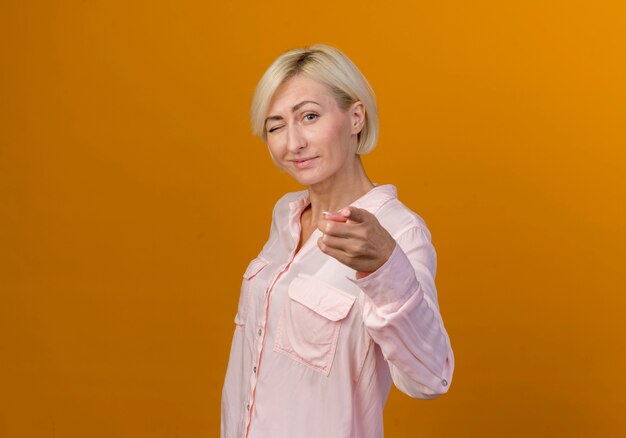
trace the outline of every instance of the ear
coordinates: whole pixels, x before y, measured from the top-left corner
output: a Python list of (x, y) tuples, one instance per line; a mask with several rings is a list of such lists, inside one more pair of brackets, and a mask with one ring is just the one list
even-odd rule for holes
[(364, 104), (360, 100), (352, 104), (349, 109), (349, 113), (351, 121), (352, 134), (359, 134), (362, 130), (364, 126), (366, 117), (366, 112)]

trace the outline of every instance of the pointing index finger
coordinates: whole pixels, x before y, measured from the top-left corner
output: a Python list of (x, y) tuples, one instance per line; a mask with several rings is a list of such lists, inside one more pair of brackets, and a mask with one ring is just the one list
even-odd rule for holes
[(347, 218), (339, 212), (322, 212), (323, 216), (324, 219), (328, 220), (332, 220), (338, 222), (347, 222)]
[(338, 211), (344, 217), (351, 222), (355, 222), (360, 223), (365, 221), (365, 217), (364, 210), (353, 206), (348, 206)]

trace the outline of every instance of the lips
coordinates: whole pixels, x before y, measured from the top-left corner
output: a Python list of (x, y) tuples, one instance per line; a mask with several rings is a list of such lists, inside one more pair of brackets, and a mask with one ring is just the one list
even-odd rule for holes
[(312, 157), (308, 158), (295, 160), (291, 160), (297, 168), (301, 169), (309, 167), (317, 157)]

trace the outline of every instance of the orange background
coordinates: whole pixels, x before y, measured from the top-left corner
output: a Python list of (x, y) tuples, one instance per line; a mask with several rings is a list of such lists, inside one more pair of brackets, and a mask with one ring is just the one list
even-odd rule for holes
[(368, 77), (378, 95), (381, 121), (380, 145), (364, 162), (373, 182), (396, 184), (401, 199), (428, 222), (439, 257), (438, 286), (441, 308), (456, 358), (455, 380), (448, 394), (434, 401), (416, 401), (393, 390), (385, 415), (387, 437), (449, 437), (626, 436), (625, 309), (626, 102), (625, 13), (623, 2), (535, 1), (356, 2), (32, 1), (2, 0), (0, 8), (0, 437), (218, 437), (219, 403), (243, 269), (266, 241), (273, 204), (284, 192), (301, 188), (275, 169), (262, 141), (251, 136), (246, 114), (254, 86), (269, 63), (286, 49), (319, 41), (343, 49)]

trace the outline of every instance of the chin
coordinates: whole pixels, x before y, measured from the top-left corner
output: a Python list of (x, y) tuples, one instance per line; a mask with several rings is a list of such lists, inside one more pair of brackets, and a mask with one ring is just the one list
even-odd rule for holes
[(301, 178), (293, 177), (292, 175), (292, 177), (295, 181), (301, 185), (306, 186), (310, 186), (319, 181), (307, 178)]
[(290, 175), (294, 180), (300, 184), (305, 186), (309, 186), (314, 185), (324, 180), (324, 178), (318, 175), (304, 175), (302, 174), (298, 175), (290, 174)]

